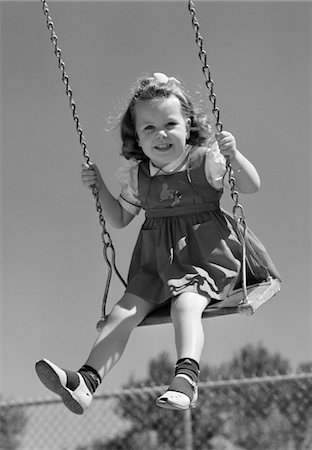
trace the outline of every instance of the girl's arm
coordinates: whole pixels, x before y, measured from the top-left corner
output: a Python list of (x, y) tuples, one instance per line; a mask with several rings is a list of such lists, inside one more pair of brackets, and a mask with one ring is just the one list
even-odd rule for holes
[(236, 141), (234, 137), (231, 133), (224, 131), (220, 132), (216, 136), (220, 151), (230, 162), (233, 170), (236, 183), (236, 188), (238, 192), (249, 194), (257, 192), (260, 187), (260, 178), (258, 172), (250, 161), (243, 155), (239, 152), (236, 146)]
[(128, 225), (132, 220), (135, 216), (130, 213), (123, 208), (120, 204), (118, 200), (112, 195), (106, 186), (102, 178), (99, 170), (95, 164), (91, 164), (89, 167), (87, 164), (83, 164), (82, 167), (81, 178), (83, 183), (85, 187), (91, 188), (94, 184), (98, 190), (99, 194), (99, 200), (101, 204), (103, 211), (103, 215), (105, 219), (107, 219), (108, 223), (115, 228), (122, 228)]

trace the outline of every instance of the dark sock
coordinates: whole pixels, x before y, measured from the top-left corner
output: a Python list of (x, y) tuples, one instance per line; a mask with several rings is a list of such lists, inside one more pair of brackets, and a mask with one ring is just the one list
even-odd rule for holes
[(101, 382), (102, 381), (100, 376), (96, 370), (90, 366), (86, 365), (85, 365), (80, 369), (77, 371), (80, 373), (84, 380), (89, 390), (93, 393), (94, 393)]
[(194, 393), (194, 389), (188, 381), (183, 377), (176, 377), (182, 374), (188, 376), (193, 382), (197, 384), (200, 372), (198, 363), (194, 360), (190, 358), (182, 358), (176, 363), (175, 370), (175, 377), (170, 386), (169, 385), (169, 390), (180, 392), (186, 394), (192, 401)]
[(194, 382), (198, 382), (198, 381), (200, 370), (198, 362), (191, 358), (183, 358), (179, 360), (178, 360), (175, 367), (175, 376), (179, 373), (183, 373), (191, 377), (191, 378)]

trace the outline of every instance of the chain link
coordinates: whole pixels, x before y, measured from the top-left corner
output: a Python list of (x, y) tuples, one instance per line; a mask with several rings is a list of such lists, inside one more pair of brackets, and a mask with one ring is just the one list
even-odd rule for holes
[[(58, 43), (58, 37), (55, 32), (54, 26), (46, 0), (41, 0), (44, 16), (45, 14), (47, 28), (50, 32), (50, 39), (54, 47), (54, 52), (57, 58), (59, 68), (61, 72), (63, 82), (65, 86), (66, 92), (69, 102), (69, 106), (72, 112), (73, 119), (75, 123), (77, 133), (79, 138), (79, 142), (82, 149), (84, 160), (89, 167), (92, 164), (83, 133), (79, 117), (77, 113), (77, 108), (73, 96), (73, 92), (70, 86), (69, 77), (66, 71), (66, 66), (64, 61), (62, 58), (62, 52)], [(116, 265), (116, 258), (115, 251), (111, 237), (106, 228), (106, 223), (104, 218), (101, 204), (99, 198), (99, 192), (96, 186), (92, 185), (92, 193), (95, 200), (95, 205), (98, 215), (99, 223), (102, 229), (101, 235), (103, 246), (103, 255), (108, 267), (108, 273), (103, 297), (101, 318), (97, 325), (98, 332), (102, 328), (106, 320), (106, 303), (112, 276), (113, 269), (125, 287), (126, 283), (120, 273)], [(111, 254), (109, 259), (108, 252), (109, 248)]]

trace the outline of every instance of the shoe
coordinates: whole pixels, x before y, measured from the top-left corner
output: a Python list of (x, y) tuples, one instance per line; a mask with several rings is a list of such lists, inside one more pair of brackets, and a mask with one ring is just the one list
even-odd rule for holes
[(64, 370), (46, 359), (42, 359), (36, 363), (36, 371), (39, 378), (44, 385), (51, 391), (60, 396), (65, 406), (73, 413), (81, 415), (91, 404), (93, 397), (83, 378), (79, 372), (75, 372), (78, 376), (79, 382), (78, 386), (73, 390), (67, 386), (68, 376), (69, 371)]
[[(198, 399), (198, 388), (197, 383), (193, 382), (189, 377), (182, 377), (187, 379), (187, 381), (191, 384), (193, 392), (193, 397), (192, 399), (187, 395), (181, 392), (169, 390), (167, 390), (164, 394), (157, 398), (156, 403), (159, 407), (167, 409), (178, 410), (186, 410), (190, 408), (196, 408), (196, 403)], [(181, 377), (182, 375), (176, 375)]]

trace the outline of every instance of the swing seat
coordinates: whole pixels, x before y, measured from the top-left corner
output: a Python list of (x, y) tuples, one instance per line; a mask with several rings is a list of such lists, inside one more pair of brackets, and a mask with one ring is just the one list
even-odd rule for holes
[[(204, 318), (208, 318), (237, 313), (251, 315), (263, 304), (275, 295), (280, 289), (280, 282), (276, 279), (270, 279), (261, 283), (247, 286), (247, 299), (244, 299), (244, 294), (242, 288), (234, 290), (227, 298), (215, 304), (209, 305), (207, 307), (204, 311), (202, 317)], [(171, 323), (170, 312), (170, 305), (166, 304), (166, 306), (161, 307), (148, 315), (145, 318), (138, 326), (154, 325), (159, 324)]]

